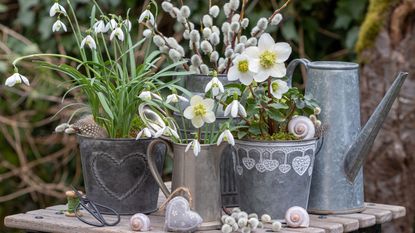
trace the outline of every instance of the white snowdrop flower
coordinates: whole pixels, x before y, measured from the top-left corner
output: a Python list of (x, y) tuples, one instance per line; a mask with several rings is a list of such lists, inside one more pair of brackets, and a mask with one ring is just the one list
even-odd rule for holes
[(240, 3), (240, 1), (238, 0), (230, 0), (229, 2), (230, 6), (229, 4), (230, 9), (234, 11), (238, 10)]
[(209, 93), (207, 92), (212, 91), (212, 95), (215, 96), (217, 96), (225, 91), (223, 85), (217, 77), (213, 77), (208, 83), (205, 88), (205, 93)]
[(192, 30), (190, 33), (190, 40), (193, 42), (199, 42), (200, 40), (200, 35), (198, 31), (196, 30)]
[(249, 58), (246, 54), (242, 54), (238, 56), (233, 60), (233, 66), (229, 68), (228, 76), (227, 76), (229, 81), (234, 81), (238, 80), (243, 84), (247, 86), (251, 84), (254, 79), (253, 80), (254, 74), (254, 73), (249, 70)]
[(65, 129), (71, 126), (67, 123), (63, 123), (59, 125), (55, 128), (55, 132), (60, 133), (64, 132)]
[(212, 26), (211, 28), (213, 33), (218, 33), (216, 34), (220, 35), (220, 31), (218, 27), (216, 26)]
[(243, 43), (238, 43), (235, 47), (235, 52), (241, 54), (244, 52), (245, 48), (245, 44)]
[(146, 38), (150, 38), (152, 35), (152, 30), (150, 29), (145, 29), (143, 32), (143, 36)]
[(195, 54), (191, 57), (191, 64), (197, 67), (198, 67), (202, 64), (202, 60), (199, 55)]
[(238, 100), (233, 100), (226, 108), (224, 114), (225, 117), (229, 115), (234, 118), (238, 117), (238, 113), (239, 114), (244, 117), (248, 116), (247, 115), (245, 108), (242, 106)]
[(167, 1), (163, 1), (161, 5), (162, 9), (167, 13), (170, 13), (168, 12), (172, 11), (173, 7), (173, 4)]
[(214, 34), (213, 32), (209, 38), (209, 41), (215, 46), (219, 44), (220, 43), (220, 39), (219, 36), (215, 31)]
[(165, 45), (165, 42), (161, 36), (157, 35), (156, 34), (153, 38), (153, 42), (156, 46), (161, 47)]
[(67, 28), (65, 24), (60, 20), (58, 19), (53, 25), (52, 27), (52, 31), (55, 32), (61, 31), (59, 30), (62, 29), (66, 32), (67, 32)]
[(286, 82), (281, 80), (276, 80), (271, 83), (271, 94), (277, 99), (281, 99), (284, 93), (288, 92), (289, 88)]
[(256, 82), (262, 82), (266, 80), (270, 77), (281, 78), (286, 75), (286, 68), (284, 63), (289, 57), (292, 51), (291, 46), (287, 43), (284, 42), (276, 43), (270, 34), (266, 33), (261, 36), (259, 40), (258, 47), (250, 47), (245, 50), (245, 54), (246, 53), (250, 59), (249, 66), (249, 70), (255, 73), (254, 78)]
[(112, 30), (116, 29), (118, 24), (116, 20), (115, 19), (111, 19), (106, 25), (106, 26), (105, 30), (108, 31), (111, 29)]
[(258, 41), (257, 38), (253, 37), (249, 39), (248, 39), (245, 44), (247, 46), (245, 47), (256, 46)]
[(183, 38), (187, 40), (191, 39), (190, 38), (190, 34), (189, 30), (185, 29), (187, 30), (184, 30), (183, 34)]
[(145, 100), (152, 100), (153, 98), (158, 100), (162, 101), (162, 98), (157, 94), (153, 93), (150, 91), (143, 91), (139, 96), (140, 99)]
[(170, 49), (169, 53), (168, 53), (170, 58), (175, 62), (181, 61), (180, 60), (182, 57), (180, 53), (175, 49)]
[(211, 36), (212, 32), (212, 31), (209, 27), (205, 27), (203, 30), (202, 35), (203, 33), (203, 38), (206, 39), (207, 39)]
[(211, 44), (206, 40), (205, 40), (201, 42), (201, 49), (204, 54), (210, 54), (213, 50), (213, 48)]
[(235, 145), (235, 141), (233, 136), (231, 132), (229, 131), (231, 130), (226, 130), (222, 132), (219, 137), (217, 142), (217, 146), (219, 146), (223, 141), (227, 142), (231, 145), (233, 146)]
[(56, 2), (55, 2), (50, 9), (49, 12), (50, 17), (54, 17), (57, 13), (60, 13), (66, 16), (67, 15), (66, 11), (63, 6)]
[(130, 32), (132, 28), (132, 24), (130, 20), (126, 19), (123, 21), (123, 25), (127, 28), (128, 32)]
[(230, 30), (230, 24), (228, 22), (224, 22), (222, 25), (221, 29), (224, 34), (227, 34)]
[(219, 57), (219, 53), (217, 51), (213, 51), (210, 55), (210, 62), (215, 63), (218, 61)]
[(204, 15), (202, 21), (204, 26), (207, 27), (211, 27), (213, 25), (213, 21), (211, 16), (209, 15)]
[(219, 15), (220, 11), (220, 9), (217, 5), (213, 5), (209, 10), (209, 14), (213, 17), (215, 18)]
[(192, 148), (194, 156), (198, 156), (198, 154), (199, 154), (201, 150), (201, 146), (199, 142), (197, 142), (199, 141), (195, 139), (191, 141), (186, 147), (185, 152), (189, 151), (190, 148)]
[(143, 128), (138, 134), (137, 133), (136, 140), (138, 140), (142, 138), (151, 138), (152, 136), (151, 130), (148, 128), (147, 127)]
[(201, 66), (200, 64), (200, 70), (203, 75), (207, 75), (211, 72), (209, 72), (209, 68), (206, 64), (202, 64)]
[(167, 104), (172, 103), (178, 103), (180, 101), (185, 102), (189, 102), (189, 100), (185, 97), (181, 96), (177, 94), (171, 94), (166, 97), (166, 102)]
[(23, 82), (25, 85), (30, 86), (29, 80), (24, 76), (18, 73), (14, 73), (14, 74), (6, 79), (5, 84), (7, 86), (12, 87), (17, 84), (19, 84)]
[(168, 46), (164, 45), (165, 46), (160, 46), (159, 48), (160, 52), (167, 54), (168, 54), (168, 53), (170, 49)]
[(248, 18), (244, 18), (241, 22), (241, 26), (244, 30), (245, 29), (249, 26), (249, 19)]
[(230, 27), (232, 32), (236, 32), (235, 33), (239, 31), (240, 27), (240, 23), (238, 22), (233, 22)]
[(118, 27), (114, 30), (113, 30), (110, 36), (110, 38), (111, 42), (114, 38), (115, 37), (117, 37), (118, 40), (123, 41), (124, 41), (124, 34), (123, 30), (119, 27)]
[(92, 36), (88, 35), (81, 41), (81, 43), (80, 48), (82, 49), (86, 45), (91, 49), (96, 49), (96, 43)]
[(139, 23), (148, 23), (146, 22), (151, 23), (149, 24), (153, 26), (155, 25), (155, 21), (154, 16), (148, 9), (146, 10), (140, 15), (139, 19)]
[(177, 139), (179, 139), (179, 135), (178, 135), (177, 131), (168, 126), (164, 126), (164, 127), (160, 129), (156, 132), (155, 131), (154, 138), (158, 138), (164, 135), (168, 137), (173, 137)]
[(241, 36), (239, 40), (241, 44), (242, 43), (246, 43), (247, 39), (248, 38), (244, 35), (242, 36)]
[(190, 14), (191, 14), (191, 11), (189, 7), (185, 5), (183, 5), (180, 10), (181, 14), (184, 18), (189, 18)]
[(240, 14), (234, 14), (232, 17), (231, 22), (239, 22), (240, 18)]
[(259, 35), (261, 31), (261, 30), (258, 26), (254, 26), (256, 27), (252, 28), (251, 32), (251, 36), (254, 37)]
[(279, 25), (283, 18), (283, 16), (279, 13), (275, 15), (271, 21), (271, 22), (270, 24), (274, 26), (275, 26)]
[(227, 50), (226, 48), (225, 55), (227, 58), (233, 57), (232, 56), (234, 52), (232, 48), (228, 48)]
[(105, 22), (102, 20), (98, 20), (100, 21), (95, 22), (93, 26), (94, 32), (97, 33), (106, 33), (108, 30), (106, 28)]
[(266, 30), (268, 26), (268, 19), (264, 18), (260, 18), (257, 23), (257, 27), (262, 30)]
[(228, 3), (224, 4), (223, 9), (226, 17), (229, 17), (232, 11), (231, 7), (230, 9), (230, 5), (231, 4)]
[(154, 133), (154, 138), (158, 138), (164, 135), (167, 128), (167, 126), (165, 126), (161, 128)]
[(191, 120), (192, 124), (195, 128), (201, 128), (204, 124), (205, 123), (213, 123), (216, 119), (216, 117), (213, 111), (215, 101), (214, 100), (209, 98), (205, 99), (200, 96), (196, 95), (191, 98), (190, 102), (190, 106), (188, 106), (185, 110), (183, 114), (184, 117), (190, 120)]

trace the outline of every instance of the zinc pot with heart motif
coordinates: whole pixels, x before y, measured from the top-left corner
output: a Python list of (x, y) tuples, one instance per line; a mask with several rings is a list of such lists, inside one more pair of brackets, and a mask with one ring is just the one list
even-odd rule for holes
[(268, 214), (274, 219), (283, 219), (286, 211), (293, 206), (300, 206), (307, 210), (311, 180), (316, 149), (317, 139), (309, 139), (311, 140), (291, 141), (245, 141), (237, 140), (234, 148), (236, 153), (234, 159), (236, 177), (239, 189), (240, 203), (241, 209), (249, 213), (256, 213), (260, 216), (263, 214)]
[[(92, 138), (78, 135), (84, 183), (87, 197), (96, 203), (113, 208), (120, 214), (127, 215), (138, 213), (149, 213), (154, 212), (157, 208), (157, 204), (159, 188), (156, 182), (152, 176), (147, 162), (146, 155), (147, 148), (152, 140), (148, 139), (137, 140), (133, 139), (104, 139)], [(159, 144), (152, 148), (155, 160), (155, 165), (158, 171), (162, 172), (166, 149), (165, 145)], [(101, 211), (105, 214), (105, 209)]]

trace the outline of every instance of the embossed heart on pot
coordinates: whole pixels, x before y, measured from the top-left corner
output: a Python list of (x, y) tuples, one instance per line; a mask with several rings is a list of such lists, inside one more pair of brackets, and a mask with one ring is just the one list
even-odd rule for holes
[(243, 157), (245, 158), (242, 158), (242, 162), (248, 170), (251, 170), (255, 165), (255, 160), (251, 158), (247, 157)]
[(203, 220), (197, 212), (191, 211), (188, 200), (183, 197), (179, 196), (175, 197), (167, 204), (165, 216), (165, 227), (167, 231), (182, 232), (192, 232), (196, 231), (198, 227), (202, 224)]
[(311, 160), (310, 156), (306, 155), (308, 156), (296, 157), (294, 158), (292, 162), (292, 165), (295, 172), (301, 176), (304, 174), (310, 165), (311, 164)]
[(283, 173), (284, 173), (284, 174), (289, 172), (291, 170), (291, 166), (287, 164), (282, 164), (279, 166), (279, 170)]
[[(92, 172), (98, 184), (103, 191), (112, 197), (121, 201), (127, 198), (138, 189), (140, 188), (148, 176), (149, 172), (147, 170), (147, 163), (145, 159), (145, 155), (137, 153), (128, 154), (119, 160), (104, 152), (95, 152), (92, 154), (93, 158), (91, 161)], [(116, 177), (109, 175), (110, 174), (116, 174)]]
[(263, 160), (263, 166), (264, 166), (266, 170), (270, 171), (274, 171), (278, 167), (279, 163), (277, 160), (268, 159), (264, 159), (266, 160)]
[(255, 165), (255, 166), (258, 171), (262, 173), (266, 171), (266, 169), (263, 163), (261, 162), (260, 162)]

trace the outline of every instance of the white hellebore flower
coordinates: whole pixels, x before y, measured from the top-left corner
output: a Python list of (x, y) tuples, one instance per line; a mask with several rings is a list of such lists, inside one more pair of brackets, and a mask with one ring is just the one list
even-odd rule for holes
[(276, 43), (269, 33), (264, 33), (260, 38), (258, 43), (258, 47), (250, 47), (245, 50), (246, 54), (250, 57), (249, 70), (255, 73), (254, 80), (258, 82), (262, 82), (266, 80), (270, 77), (283, 78), (286, 74), (286, 68), (284, 62), (288, 59), (290, 55), (292, 50), (289, 44), (284, 42)]
[(110, 29), (112, 30), (116, 29), (118, 24), (116, 20), (115, 19), (111, 19), (106, 25), (105, 30), (105, 32), (109, 31)]
[(88, 45), (90, 49), (96, 49), (96, 43), (93, 38), (89, 35), (88, 35), (82, 40), (81, 45), (81, 49), (84, 48), (85, 45)]
[(154, 26), (155, 22), (154, 15), (150, 12), (152, 11), (146, 10), (140, 15), (139, 19), (139, 23), (144, 23), (148, 22), (152, 25)]
[(112, 41), (115, 36), (119, 39), (117, 40), (124, 41), (124, 33), (120, 27), (118, 27), (113, 31), (112, 32), (110, 36), (110, 40)]
[(132, 28), (132, 24), (130, 20), (126, 19), (123, 21), (123, 23), (128, 30), (130, 32)]
[(219, 79), (217, 77), (213, 77), (210, 82), (206, 85), (205, 89), (205, 93), (210, 92), (208, 91), (212, 90), (212, 95), (215, 96), (219, 95), (220, 93), (224, 93), (224, 91), (225, 91), (223, 86)]
[(224, 114), (224, 116), (228, 116), (230, 113), (232, 117), (235, 118), (240, 114), (241, 116), (246, 117), (247, 115), (245, 108), (242, 106), (238, 100), (233, 100), (226, 108)]
[(152, 136), (151, 130), (148, 128), (146, 127), (140, 131), (137, 135), (136, 140), (143, 138), (151, 138)]
[(276, 80), (271, 83), (271, 94), (277, 99), (281, 99), (283, 94), (287, 92), (288, 92), (289, 88), (286, 82), (281, 80)]
[(214, 100), (212, 99), (204, 99), (200, 96), (196, 95), (191, 98), (190, 102), (190, 106), (187, 107), (184, 112), (184, 117), (191, 120), (192, 123), (195, 128), (200, 128), (204, 125), (205, 121), (207, 123), (213, 123), (216, 119), (216, 117), (213, 111), (214, 104)]
[(108, 30), (103, 20), (100, 20), (96, 22), (93, 26), (94, 32), (97, 33), (106, 33)]
[(201, 146), (199, 142), (197, 142), (199, 141), (195, 139), (191, 141), (187, 146), (185, 150), (186, 153), (191, 147), (193, 150), (193, 152), (196, 157), (200, 152), (201, 150)]
[(18, 73), (14, 73), (14, 74), (6, 79), (6, 81), (5, 85), (11, 87), (15, 85), (23, 82), (25, 84), (29, 86), (30, 86), (29, 81), (26, 77)]
[(152, 98), (158, 99), (158, 100), (162, 101), (162, 98), (158, 95), (149, 91), (143, 91), (139, 96), (140, 99), (145, 100), (152, 100)]
[(67, 28), (65, 24), (62, 21), (58, 20), (53, 24), (52, 29), (53, 32), (57, 32), (60, 31), (61, 27), (65, 32), (67, 32)]
[(217, 143), (218, 147), (223, 141), (230, 143), (229, 144), (234, 146), (235, 145), (235, 141), (234, 138), (232, 134), (229, 130), (225, 130), (225, 131), (221, 133), (218, 139)]
[(66, 11), (63, 6), (56, 2), (55, 2), (50, 9), (49, 13), (51, 18), (52, 17), (55, 16), (57, 13), (61, 13), (65, 15), (65, 16), (67, 15)]
[(172, 103), (178, 103), (179, 101), (188, 102), (190, 101), (186, 98), (182, 96), (176, 94), (172, 94), (167, 96), (166, 101), (167, 104)]
[(252, 82), (254, 77), (254, 73), (249, 70), (249, 62), (250, 64), (249, 57), (245, 54), (241, 54), (235, 58), (233, 62), (233, 66), (229, 69), (228, 76), (228, 80), (231, 81), (235, 81), (239, 79), (242, 84), (246, 85), (250, 85)]

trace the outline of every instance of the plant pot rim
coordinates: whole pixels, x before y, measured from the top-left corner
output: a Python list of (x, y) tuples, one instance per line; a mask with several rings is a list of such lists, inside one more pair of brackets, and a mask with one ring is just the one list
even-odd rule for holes
[(126, 138), (104, 138), (92, 137), (79, 134), (77, 134), (75, 135), (79, 138), (90, 140), (105, 141), (146, 141), (155, 140), (152, 138), (144, 139)]
[(302, 143), (311, 142), (319, 140), (318, 136), (313, 138), (304, 140), (267, 140), (243, 139), (241, 140), (238, 139), (235, 139), (235, 142), (238, 143), (246, 144), (247, 143), (259, 143), (257, 144), (266, 143), (279, 143), (283, 144), (298, 143)]

